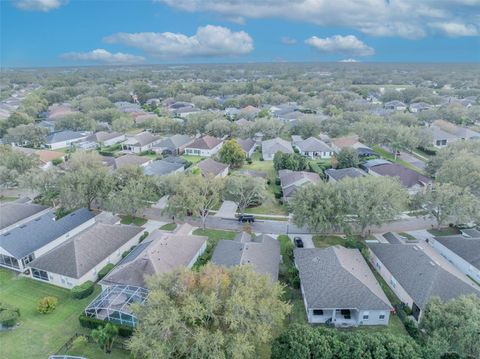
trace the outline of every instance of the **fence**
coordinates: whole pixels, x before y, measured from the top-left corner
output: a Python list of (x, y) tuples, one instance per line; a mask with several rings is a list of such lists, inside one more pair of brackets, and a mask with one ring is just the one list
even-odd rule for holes
[[(72, 347), (76, 339), (80, 337), (84, 337), (86, 339), (87, 343), (92, 344), (98, 345), (96, 342), (90, 335), (86, 334), (78, 333), (76, 333), (71, 337), (57, 350), (55, 355), (63, 355), (69, 351)], [(128, 350), (127, 346), (125, 341), (117, 339), (116, 337), (116, 339), (113, 344), (112, 348), (123, 350)]]

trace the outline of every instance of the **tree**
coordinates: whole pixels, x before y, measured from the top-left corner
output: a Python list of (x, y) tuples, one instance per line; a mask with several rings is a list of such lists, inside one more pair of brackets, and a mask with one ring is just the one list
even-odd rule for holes
[(223, 180), (210, 176), (204, 176), (191, 174), (184, 176), (178, 178), (178, 182), (175, 187), (173, 193), (169, 198), (165, 212), (175, 216), (182, 217), (194, 214), (200, 216), (202, 223), (202, 227), (205, 229), (206, 220), (210, 211), (220, 203), (221, 199), (221, 195), (223, 188)]
[(7, 145), (0, 145), (0, 188), (9, 188), (18, 185), (20, 178), (20, 176), (26, 173), (38, 163), (38, 159), (33, 156), (29, 156), (17, 150), (12, 149), (12, 147)]
[(441, 358), (445, 355), (451, 354), (455, 354), (460, 358), (480, 358), (480, 298), (474, 295), (469, 296), (462, 296), (444, 303), (440, 299), (436, 298), (431, 299), (425, 309), (420, 326), (425, 335), (421, 337), (426, 348), (427, 358)]
[(286, 169), (294, 171), (302, 171), (308, 169), (308, 159), (304, 156), (298, 153), (288, 154), (280, 152), (276, 152), (274, 156), (273, 163), (274, 163), (274, 167), (277, 171), (282, 169)]
[(67, 129), (75, 131), (93, 131), (96, 127), (96, 123), (94, 119), (82, 113), (74, 113), (65, 116), (56, 121), (55, 126), (55, 130), (63, 130)]
[(427, 162), (426, 169), (427, 173), (431, 176), (434, 177), (441, 166), (447, 161), (461, 154), (472, 154), (480, 157), (480, 146), (478, 146), (478, 142), (475, 140), (466, 140), (464, 141), (458, 141), (448, 145), (448, 146), (438, 150), (436, 155), (429, 158)]
[(232, 139), (225, 142), (219, 152), (219, 157), (221, 162), (228, 164), (234, 168), (238, 168), (242, 166), (244, 162), (246, 157), (245, 152), (236, 140)]
[(260, 205), (264, 200), (266, 196), (266, 187), (265, 180), (261, 178), (249, 176), (239, 175), (235, 174), (227, 178), (224, 191), (224, 198), (230, 200), (237, 204), (241, 215), (243, 215), (246, 208)]
[(4, 143), (13, 143), (19, 145), (29, 145), (33, 147), (39, 147), (46, 142), (47, 135), (48, 133), (48, 129), (37, 126), (33, 124), (29, 124), (27, 125), (20, 125), (14, 128), (10, 128), (4, 138)]
[(19, 182), (20, 187), (32, 190), (38, 194), (44, 204), (54, 207), (58, 204), (60, 172), (57, 167), (51, 167), (46, 170), (35, 168), (30, 170), (20, 177)]
[(106, 353), (110, 353), (115, 339), (118, 334), (118, 328), (111, 323), (107, 323), (104, 327), (100, 326), (96, 329), (92, 330), (91, 335), (92, 337)]
[(342, 149), (341, 149), (337, 155), (336, 154), (337, 168), (340, 168), (338, 169), (353, 167), (358, 167), (360, 162), (359, 159), (357, 150), (353, 148), (349, 148), (347, 147)]
[(115, 131), (123, 133), (125, 132), (134, 126), (134, 121), (130, 116), (125, 114), (113, 120), (112, 125), (112, 129)]
[(480, 217), (480, 201), (466, 189), (465, 190), (453, 184), (447, 183), (437, 183), (434, 188), (428, 188), (425, 192), (418, 195), (419, 201), (424, 209), (428, 211), (437, 221), (437, 228), (440, 228), (448, 220), (456, 224), (469, 223), (474, 221)]
[(310, 115), (306, 115), (306, 116), (297, 120), (295, 124), (292, 129), (293, 133), (299, 135), (303, 138), (315, 137), (319, 135), (321, 129), (320, 120), (314, 116)]
[(205, 127), (205, 132), (210, 135), (213, 136), (218, 137), (222, 137), (233, 134), (232, 133), (233, 127), (231, 122), (225, 119), (215, 119), (207, 124)]
[(468, 188), (475, 194), (480, 194), (480, 157), (479, 155), (462, 151), (453, 157), (445, 161), (438, 170), (436, 174), (436, 180), (441, 183), (451, 183), (457, 185), (463, 189)]
[(258, 357), (258, 350), (260, 346), (271, 342), (275, 334), (283, 325), (283, 321), (290, 310), (290, 305), (282, 301), (283, 289), (281, 285), (273, 282), (265, 275), (258, 275), (248, 266), (238, 266), (227, 268), (208, 264), (197, 271), (182, 269), (147, 279), (150, 292), (148, 301), (143, 306), (136, 306), (135, 310), (139, 323), (128, 345), (135, 357), (150, 358), (229, 358), (244, 359)]

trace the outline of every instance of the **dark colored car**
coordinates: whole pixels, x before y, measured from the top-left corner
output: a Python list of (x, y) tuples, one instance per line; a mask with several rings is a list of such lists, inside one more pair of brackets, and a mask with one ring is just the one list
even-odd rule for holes
[(238, 219), (239, 222), (247, 222), (251, 223), (255, 222), (255, 217), (252, 215), (241, 215)]
[(295, 246), (298, 248), (304, 248), (304, 244), (302, 239), (299, 237), (295, 237), (294, 240)]

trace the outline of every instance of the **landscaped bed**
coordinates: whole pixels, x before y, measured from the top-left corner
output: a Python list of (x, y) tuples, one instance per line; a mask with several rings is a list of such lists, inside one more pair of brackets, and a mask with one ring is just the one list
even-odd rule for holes
[(177, 228), (177, 224), (175, 223), (168, 223), (164, 225), (159, 228), (160, 230), (169, 231), (173, 231)]
[(145, 224), (147, 221), (147, 219), (139, 217), (134, 217), (130, 215), (124, 215), (126, 216), (121, 216), (121, 224), (123, 224), (127, 225), (132, 224), (137, 226), (141, 226)]
[(444, 228), (436, 229), (434, 228), (426, 230), (431, 234), (435, 236), (445, 236), (456, 235), (462, 233), (455, 227), (448, 227)]

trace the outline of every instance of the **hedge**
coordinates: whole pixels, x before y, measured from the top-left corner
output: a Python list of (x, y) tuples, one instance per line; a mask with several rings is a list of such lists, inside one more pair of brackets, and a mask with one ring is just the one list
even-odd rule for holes
[(1, 311), (0, 312), (0, 326), (7, 327), (14, 327), (17, 322), (19, 316), (18, 312), (10, 309), (6, 309)]
[[(89, 317), (82, 313), (79, 317), (79, 321), (81, 326), (85, 328), (93, 329), (97, 329), (100, 326), (104, 326), (107, 322), (108, 321), (101, 320), (94, 317)], [(116, 327), (118, 328), (118, 334), (123, 337), (129, 337), (133, 334), (134, 328), (129, 326), (123, 325), (118, 324), (110, 322), (112, 324)]]
[(139, 239), (139, 243), (140, 243), (145, 239), (148, 237), (149, 233), (148, 231), (145, 231)]
[(113, 269), (115, 265), (111, 263), (110, 263), (106, 265), (98, 272), (97, 277), (98, 275), (98, 280), (100, 280), (104, 277)]
[(82, 299), (87, 297), (93, 293), (94, 289), (94, 284), (92, 281), (88, 281), (80, 285), (76, 286), (71, 289), (71, 294), (73, 298), (78, 299)]

